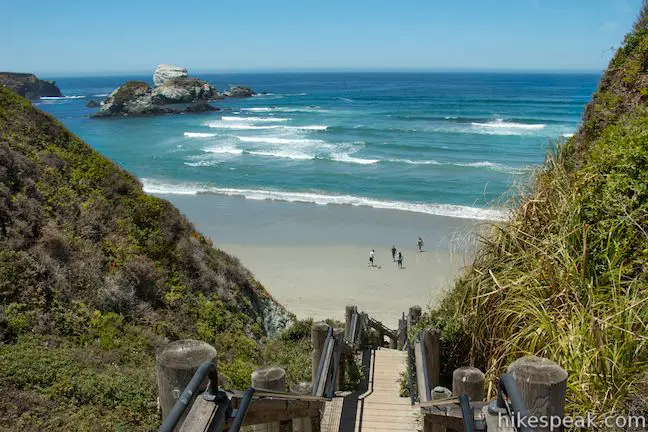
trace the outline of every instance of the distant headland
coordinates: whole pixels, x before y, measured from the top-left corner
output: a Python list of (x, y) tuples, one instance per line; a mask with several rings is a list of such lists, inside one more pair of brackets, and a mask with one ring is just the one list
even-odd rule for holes
[(56, 85), (54, 81), (42, 80), (38, 78), (33, 74), (28, 73), (0, 72), (0, 87), (6, 87), (19, 95), (31, 100), (38, 99), (42, 97), (64, 97), (60, 90)]

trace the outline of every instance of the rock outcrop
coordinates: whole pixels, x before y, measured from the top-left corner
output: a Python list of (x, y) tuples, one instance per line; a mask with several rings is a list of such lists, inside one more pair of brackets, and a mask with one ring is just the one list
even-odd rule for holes
[(201, 101), (190, 104), (181, 112), (190, 113), (208, 112), (213, 111), (220, 111), (221, 109), (211, 105), (205, 101)]
[(203, 80), (189, 76), (186, 68), (170, 65), (159, 65), (153, 76), (154, 88), (142, 81), (129, 81), (117, 89), (100, 104), (101, 109), (90, 116), (95, 118), (104, 117), (139, 115), (148, 115), (178, 113), (193, 113), (220, 110), (206, 102), (221, 99), (226, 97), (241, 98), (253, 96), (257, 93), (247, 86), (232, 86), (223, 93), (218, 92), (214, 86)]
[(256, 92), (249, 87), (245, 86), (231, 86), (229, 89), (223, 92), (223, 95), (227, 97), (239, 98), (243, 98), (253, 96), (257, 94)]
[(158, 65), (153, 75), (153, 82), (155, 87), (162, 85), (166, 81), (172, 78), (183, 78), (188, 76), (188, 72), (186, 68), (181, 67), (173, 65), (163, 64)]
[(177, 77), (166, 80), (165, 82), (153, 89), (152, 96), (154, 103), (161, 104), (187, 103), (201, 101), (205, 101), (217, 99), (222, 99), (222, 95), (210, 84), (203, 80), (189, 77)]
[(95, 100), (91, 100), (85, 105), (90, 108), (95, 108), (103, 106), (101, 105), (103, 104), (99, 101)]
[[(181, 113), (185, 112), (190, 113), (213, 111), (219, 110), (206, 102), (207, 95), (214, 93), (213, 87), (201, 80), (194, 80), (201, 83), (192, 83), (198, 87), (186, 87), (174, 84), (166, 86), (153, 90), (147, 83), (140, 81), (129, 81), (114, 91), (110, 95), (104, 102), (100, 110), (90, 116), (95, 118), (121, 116), (133, 116)], [(163, 96), (155, 90), (165, 88), (168, 93)], [(181, 102), (186, 106), (168, 106), (172, 104), (180, 104)], [(184, 80), (185, 78), (175, 78), (167, 81)], [(187, 107), (186, 103), (196, 102)]]
[(33, 100), (42, 97), (62, 97), (63, 95), (60, 90), (56, 85), (54, 81), (40, 80), (34, 74), (22, 73), (0, 72), (0, 87), (4, 87), (8, 88), (19, 95)]

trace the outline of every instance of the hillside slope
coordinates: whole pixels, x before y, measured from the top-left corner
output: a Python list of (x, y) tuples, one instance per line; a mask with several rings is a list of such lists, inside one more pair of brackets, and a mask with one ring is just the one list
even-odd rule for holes
[(224, 377), (237, 387), (248, 385), (251, 369), (262, 361), (262, 339), (284, 327), (293, 317), (269, 297), (266, 291), (238, 261), (217, 249), (166, 201), (144, 194), (138, 180), (90, 148), (48, 115), (32, 107), (28, 101), (0, 87), (0, 393), (0, 430), (152, 430), (157, 424), (153, 367), (155, 347), (166, 340), (193, 336), (218, 346)]
[(582, 126), (576, 135), (556, 148), (536, 174), (527, 192), (514, 205), (514, 215), (505, 223), (494, 227), (482, 241), (473, 265), (461, 275), (441, 305), (427, 314), (424, 324), (437, 326), (443, 330), (444, 377), (447, 381), (455, 367), (471, 363), (488, 371), (491, 377), (499, 375), (510, 362), (522, 355), (535, 354), (553, 359), (569, 372), (567, 412), (574, 414), (589, 412), (600, 415), (616, 412), (648, 412), (648, 29), (648, 7), (644, 6), (636, 24), (614, 56), (583, 116)]

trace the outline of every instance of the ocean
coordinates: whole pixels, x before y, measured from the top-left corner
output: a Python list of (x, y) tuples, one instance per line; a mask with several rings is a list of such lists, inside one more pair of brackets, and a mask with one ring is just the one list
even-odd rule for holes
[(213, 103), (221, 112), (118, 119), (91, 119), (87, 116), (96, 110), (85, 106), (89, 99), (101, 99), (130, 78), (152, 82), (152, 76), (54, 78), (66, 98), (40, 100), (34, 104), (53, 115), (93, 147), (139, 177), (147, 192), (165, 195), (209, 194), (244, 197), (248, 199), (320, 204), (361, 206), (480, 220), (502, 219), (501, 203), (525, 183), (555, 143), (576, 132), (583, 109), (599, 81), (600, 74), (440, 73), (311, 73), (191, 74), (214, 84), (220, 91), (231, 85), (247, 85), (264, 94), (246, 99), (230, 99)]

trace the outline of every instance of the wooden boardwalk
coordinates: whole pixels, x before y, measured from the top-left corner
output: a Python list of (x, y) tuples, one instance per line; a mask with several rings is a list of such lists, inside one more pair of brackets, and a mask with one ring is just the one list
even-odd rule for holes
[(419, 425), (419, 408), (411, 406), (410, 399), (399, 397), (399, 381), (401, 372), (406, 370), (407, 352), (383, 348), (372, 352), (366, 392), (360, 393), (349, 393), (342, 397), (337, 397), (331, 402), (327, 404), (322, 423), (322, 432), (329, 432), (354, 431), (358, 432), (381, 431), (418, 431), (422, 429)]

